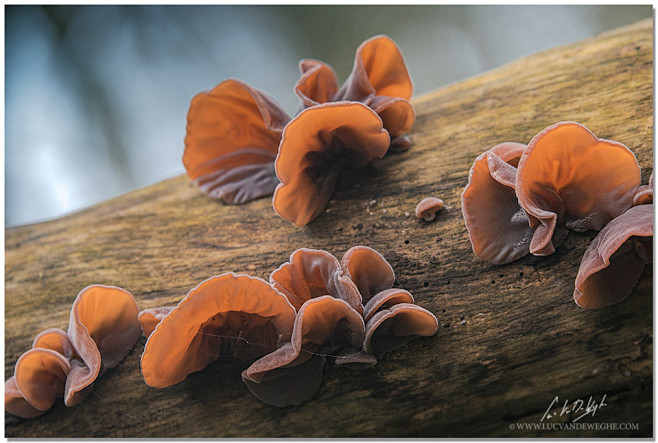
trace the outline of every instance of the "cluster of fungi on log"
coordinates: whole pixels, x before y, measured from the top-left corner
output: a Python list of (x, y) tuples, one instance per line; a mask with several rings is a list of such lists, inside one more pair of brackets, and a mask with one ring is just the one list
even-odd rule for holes
[(293, 88), (300, 101), (298, 114), (291, 119), (273, 97), (238, 80), (228, 79), (208, 92), (200, 93), (193, 99), (189, 110), (183, 162), (187, 173), (208, 196), (221, 199), (230, 204), (242, 204), (257, 198), (273, 194), (273, 207), (280, 216), (298, 226), (306, 225), (320, 215), (330, 199), (340, 175), (345, 169), (361, 168), (393, 151), (405, 151), (412, 142), (407, 134), (415, 121), (415, 113), (409, 101), (412, 94), (412, 82), (400, 49), (388, 36), (375, 36), (362, 43), (357, 50), (353, 68), (345, 83), (339, 88), (336, 74), (330, 66), (317, 60), (305, 59), (299, 62), (301, 77)]
[(148, 338), (141, 361), (142, 372), (147, 385), (162, 388), (181, 382), (189, 373), (201, 370), (221, 356), (229, 355), (246, 361), (256, 359), (242, 373), (242, 379), (253, 394), (266, 403), (281, 407), (301, 404), (311, 399), (320, 387), (326, 356), (335, 356), (337, 365), (357, 369), (373, 366), (382, 354), (398, 348), (417, 336), (431, 336), (436, 332), (438, 323), (434, 314), (415, 304), (412, 295), (407, 291), (393, 287), (395, 276), (392, 268), (379, 252), (364, 246), (356, 246), (346, 252), (340, 262), (331, 254), (323, 250), (300, 249), (292, 253), (290, 260), (272, 272), (269, 283), (247, 275), (225, 274), (208, 279), (197, 286), (176, 306), (147, 309), (138, 315), (144, 332)]
[(630, 295), (646, 264), (652, 261), (653, 213), (653, 177), (648, 185), (641, 185), (641, 172), (634, 153), (622, 143), (598, 138), (583, 125), (573, 122), (561, 122), (543, 129), (526, 145), (510, 142), (497, 145), (486, 151), (476, 159), (470, 171), (468, 184), (462, 194), (462, 211), (474, 253), (479, 257), (494, 264), (507, 264), (528, 254), (540, 256), (550, 255), (565, 239), (570, 230), (581, 232), (588, 230), (601, 231), (586, 252), (579, 269), (574, 294), (575, 303), (584, 308), (602, 307), (621, 301)]

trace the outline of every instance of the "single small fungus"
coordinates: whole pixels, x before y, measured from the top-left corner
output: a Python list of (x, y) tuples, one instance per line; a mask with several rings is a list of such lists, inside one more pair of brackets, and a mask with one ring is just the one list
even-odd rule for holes
[(311, 399), (316, 393), (321, 383), (322, 371), (326, 354), (334, 353), (343, 348), (359, 348), (364, 338), (365, 328), (362, 316), (344, 301), (330, 296), (326, 295), (306, 301), (299, 310), (296, 317), (290, 342), (259, 359), (242, 373), (243, 380), (254, 395), (266, 403), (276, 406), (298, 405)]
[(607, 306), (622, 301), (628, 297), (639, 280), (646, 263), (653, 262), (653, 204), (645, 204), (633, 207), (611, 221), (600, 231), (584, 254), (575, 282), (574, 299), (579, 306), (586, 309)]
[(245, 360), (262, 356), (276, 349), (290, 338), (295, 317), (295, 311), (288, 299), (263, 280), (245, 275), (229, 273), (210, 278), (191, 290), (181, 302), (163, 318), (148, 338), (141, 360), (142, 373), (147, 384), (153, 387), (163, 388), (180, 382), (191, 372), (199, 371), (222, 355), (231, 355)]
[(271, 194), (279, 182), (273, 169), (283, 129), (290, 119), (288, 115), (271, 96), (238, 80), (230, 79), (221, 83), (209, 92), (202, 92), (193, 98), (189, 110), (183, 162), (189, 177), (210, 197), (222, 199), (231, 204), (240, 204)]
[(283, 218), (299, 226), (305, 225), (317, 217), (324, 209), (332, 194), (340, 172), (345, 168), (359, 168), (386, 154), (389, 144), (389, 135), (383, 127), (381, 119), (369, 107), (357, 102), (332, 102), (308, 108), (301, 112), (285, 127), (275, 164), (276, 174), (281, 183), (275, 189), (273, 200), (274, 209)]
[(516, 191), (519, 202), (528, 216), (531, 227), (535, 229), (529, 248), (533, 255), (550, 255), (561, 241), (553, 239), (556, 230), (569, 229), (580, 231), (591, 229), (600, 230), (611, 220), (631, 207), (633, 199), (640, 184), (641, 172), (635, 156), (631, 150), (619, 142), (600, 139), (581, 124), (573, 122), (560, 122), (544, 129), (530, 141), (519, 162), (516, 183)]
[(420, 201), (416, 207), (415, 214), (418, 219), (423, 219), (426, 221), (433, 221), (436, 217), (436, 213), (444, 207), (444, 201), (436, 197), (427, 197)]
[(477, 157), (470, 169), (468, 183), (462, 194), (462, 210), (474, 254), (492, 264), (505, 264), (520, 258), (529, 253), (529, 244), (534, 232), (524, 211), (519, 204), (515, 193), (516, 185), (517, 165), (527, 145), (509, 142), (496, 145)]

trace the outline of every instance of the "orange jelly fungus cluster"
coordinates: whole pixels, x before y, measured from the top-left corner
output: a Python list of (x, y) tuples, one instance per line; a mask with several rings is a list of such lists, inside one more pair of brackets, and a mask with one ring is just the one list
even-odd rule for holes
[(5, 410), (13, 415), (24, 418), (33, 418), (45, 413), (55, 403), (56, 399), (63, 396), (66, 406), (75, 406), (89, 394), (95, 380), (108, 369), (117, 366), (134, 346), (141, 335), (137, 305), (132, 295), (123, 289), (111, 286), (93, 285), (82, 290), (72, 304), (68, 330), (47, 329), (37, 335), (30, 350), (21, 355), (16, 364), (14, 374), (5, 382)]
[(190, 105), (183, 161), (188, 175), (207, 196), (220, 199), (232, 204), (241, 204), (273, 193), (273, 207), (281, 217), (299, 226), (306, 225), (323, 211), (332, 194), (341, 172), (347, 168), (361, 168), (390, 151), (401, 151), (409, 148), (411, 141), (407, 134), (415, 121), (415, 113), (409, 102), (412, 92), (412, 83), (403, 57), (398, 47), (388, 36), (376, 36), (362, 43), (357, 50), (353, 69), (345, 83), (339, 88), (336, 74), (330, 66), (317, 60), (305, 59), (298, 64), (302, 75), (293, 89), (301, 101), (298, 114), (292, 119), (271, 96), (238, 80), (228, 79), (210, 91), (201, 93), (194, 97)]
[(437, 330), (436, 316), (416, 305), (410, 293), (393, 287), (395, 276), (392, 268), (379, 252), (364, 246), (356, 246), (347, 251), (340, 261), (326, 251), (302, 248), (292, 253), (290, 260), (272, 272), (268, 282), (248, 275), (224, 274), (206, 280), (189, 292), (177, 306), (146, 309), (138, 315), (147, 340), (141, 362), (142, 373), (147, 384), (161, 389), (180, 382), (190, 373), (201, 370), (221, 356), (229, 355), (244, 360), (255, 360), (242, 373), (242, 378), (249, 390), (259, 399), (274, 406), (298, 405), (311, 399), (319, 389), (326, 357), (333, 356), (338, 365), (355, 369), (373, 366), (383, 353), (396, 349), (417, 336), (432, 336)]
[(641, 171), (633, 152), (621, 143), (598, 138), (583, 125), (573, 122), (561, 122), (545, 128), (533, 138), (527, 146), (519, 143), (502, 143), (486, 151), (476, 159), (470, 171), (468, 184), (462, 193), (462, 210), (474, 253), (479, 257), (494, 264), (510, 263), (530, 253), (537, 256), (551, 255), (565, 239), (570, 230), (581, 232), (588, 230), (600, 231), (583, 257), (576, 281), (574, 300), (583, 308), (601, 307), (621, 301), (630, 295), (646, 263), (652, 261), (653, 215), (653, 180), (647, 185), (641, 185)]

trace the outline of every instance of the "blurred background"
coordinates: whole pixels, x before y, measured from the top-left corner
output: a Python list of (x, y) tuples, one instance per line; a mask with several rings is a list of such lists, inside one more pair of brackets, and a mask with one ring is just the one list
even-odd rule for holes
[(414, 84), (414, 96), (497, 67), (524, 56), (653, 16), (652, 5), (524, 6), (458, 6), (436, 5), (408, 6), (227, 6), (95, 6), (71, 5), (67, 6), (5, 6), (5, 222), (7, 227), (50, 219), (184, 172), (181, 160), (188, 107), (192, 97), (228, 78), (239, 78), (275, 97), (291, 115), (298, 104), (292, 89), (299, 76), (297, 64), (301, 58), (315, 58), (331, 64), (342, 82), (351, 70), (357, 45), (375, 34), (386, 34), (393, 38), (404, 53)]

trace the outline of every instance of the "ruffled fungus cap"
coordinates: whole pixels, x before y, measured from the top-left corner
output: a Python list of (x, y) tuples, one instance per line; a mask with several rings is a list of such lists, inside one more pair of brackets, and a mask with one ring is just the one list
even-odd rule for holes
[(134, 346), (141, 333), (138, 320), (138, 307), (132, 295), (124, 289), (112, 286), (94, 285), (83, 289), (74, 302), (71, 311), (67, 333), (78, 357), (71, 360), (71, 371), (66, 382), (65, 402), (67, 406), (72, 406), (82, 400), (89, 393), (81, 391), (88, 386), (107, 369), (118, 365)]
[(334, 352), (344, 347), (357, 348), (363, 342), (365, 328), (362, 316), (344, 301), (327, 295), (305, 301), (299, 311), (295, 320), (291, 341), (273, 352), (259, 359), (243, 372), (242, 377), (247, 386), (254, 395), (269, 404), (280, 406), (297, 405), (309, 400), (315, 395), (321, 383), (322, 369), (325, 358), (323, 352)]
[(299, 310), (306, 301), (325, 295), (344, 300), (349, 306), (362, 313), (362, 303), (359, 289), (344, 271), (336, 258), (327, 251), (302, 248), (292, 252), (289, 260), (271, 273), (270, 282), (274, 288), (286, 296), (295, 309)]
[(409, 147), (410, 140), (400, 135), (410, 131), (415, 119), (415, 113), (409, 101), (413, 90), (412, 82), (403, 55), (393, 40), (383, 34), (366, 40), (357, 48), (353, 70), (341, 88), (335, 95), (334, 100), (347, 100), (360, 101), (371, 107), (381, 118), (391, 137), (391, 149), (396, 150), (402, 150)]
[(47, 329), (38, 334), (33, 341), (33, 348), (22, 355), (17, 361), (14, 374), (5, 384), (5, 409), (12, 414), (26, 418), (35, 417), (49, 409), (58, 397), (63, 396), (66, 406), (74, 406), (86, 397), (93, 382), (108, 369), (116, 366), (130, 352), (140, 335), (136, 301), (129, 292), (114, 286), (93, 285), (85, 288), (77, 296), (71, 309), (67, 333), (58, 329)]
[(283, 129), (290, 119), (286, 113), (271, 96), (238, 80), (229, 79), (221, 83), (209, 92), (203, 92), (194, 97), (190, 105), (183, 162), (189, 177), (210, 197), (223, 199), (229, 203), (240, 204), (272, 193), (278, 182), (273, 170), (273, 163), (276, 156)]
[(584, 254), (575, 282), (574, 299), (579, 306), (587, 309), (606, 306), (622, 301), (630, 295), (641, 275), (646, 263), (651, 262), (653, 253), (653, 203), (634, 207), (614, 219), (600, 231)]
[(475, 255), (493, 264), (505, 264), (515, 260), (529, 253), (529, 245), (533, 232), (525, 212), (520, 206), (515, 192), (517, 171), (516, 166), (527, 145), (509, 142), (496, 145), (478, 156), (470, 170), (468, 183), (462, 194), (462, 212), (473, 250)]
[(405, 344), (414, 338), (420, 336), (432, 336), (437, 332), (438, 322), (435, 316), (425, 309), (414, 304), (400, 303), (376, 312), (367, 322), (363, 347), (364, 351), (375, 355), (394, 350)]
[(332, 102), (305, 109), (286, 126), (275, 163), (276, 174), (281, 182), (276, 188), (273, 199), (273, 207), (281, 217), (299, 226), (306, 225), (323, 211), (333, 192), (339, 174), (342, 168), (359, 168), (386, 154), (390, 141), (388, 132), (383, 128), (381, 120), (374, 111), (359, 102)]
[(402, 54), (393, 40), (383, 34), (364, 41), (357, 49), (353, 69), (350, 75), (336, 95), (336, 100), (357, 100), (369, 104), (375, 95), (402, 98), (409, 101), (413, 90), (413, 85)]
[(367, 323), (371, 319), (376, 312), (394, 305), (403, 303), (412, 304), (414, 303), (414, 298), (408, 291), (398, 288), (390, 288), (379, 293), (372, 297), (367, 303), (364, 308), (364, 319)]
[(296, 94), (300, 99), (303, 108), (314, 106), (326, 102), (334, 101), (334, 97), (338, 89), (338, 84), (337, 77), (333, 69), (327, 64), (317, 60), (308, 59), (304, 59), (299, 62), (299, 68), (302, 75), (295, 85), (294, 90)]
[(384, 290), (391, 288), (395, 281), (395, 275), (393, 269), (387, 261), (378, 251), (366, 246), (355, 246), (346, 251), (341, 260), (341, 266), (345, 275), (351, 279), (356, 285), (361, 295), (362, 303), (365, 304), (370, 300), (372, 296)]
[(290, 337), (295, 317), (295, 310), (285, 297), (261, 279), (230, 273), (211, 278), (198, 285), (159, 323), (148, 339), (141, 360), (142, 372), (147, 384), (154, 387), (166, 387), (182, 381), (189, 373), (201, 370), (224, 353), (245, 359), (258, 357), (272, 351)]
[(536, 255), (547, 255), (553, 253), (556, 245), (551, 241), (557, 225), (578, 231), (590, 229), (600, 230), (611, 220), (628, 209), (640, 184), (641, 172), (634, 154), (624, 144), (598, 138), (581, 124), (573, 122), (560, 122), (543, 130), (533, 138), (524, 152), (519, 163), (516, 184), (516, 190), (519, 202), (528, 215), (532, 227), (536, 228), (530, 244), (530, 252)]
[(31, 418), (41, 415), (51, 407), (57, 399), (64, 394), (65, 386), (71, 367), (68, 359), (58, 352), (49, 349), (35, 348), (26, 352), (18, 359), (15, 369), (15, 375), (5, 382), (5, 411), (24, 418)]

